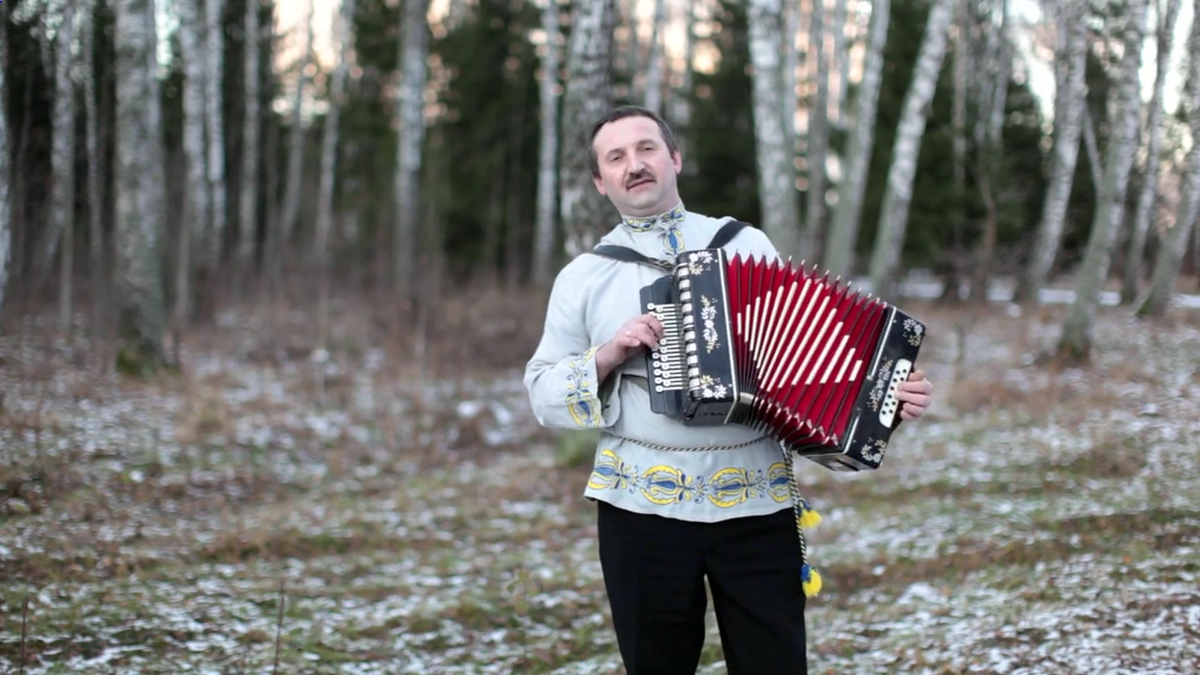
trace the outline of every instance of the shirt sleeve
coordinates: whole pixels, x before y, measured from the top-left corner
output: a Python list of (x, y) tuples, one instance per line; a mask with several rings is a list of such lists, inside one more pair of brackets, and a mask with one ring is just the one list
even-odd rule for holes
[(568, 265), (556, 279), (549, 299), (543, 334), (538, 347), (526, 366), (524, 380), (535, 417), (542, 426), (569, 429), (595, 429), (610, 426), (619, 414), (618, 397), (611, 394), (621, 376), (616, 368), (603, 384), (598, 381), (595, 354), (600, 345), (590, 338), (587, 327), (585, 284), (581, 282), (575, 267)]

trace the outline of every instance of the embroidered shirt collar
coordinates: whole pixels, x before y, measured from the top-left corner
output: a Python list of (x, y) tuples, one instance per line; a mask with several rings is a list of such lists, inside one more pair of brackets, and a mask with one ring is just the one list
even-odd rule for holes
[(678, 227), (685, 219), (686, 211), (682, 203), (667, 211), (654, 216), (642, 217), (623, 216), (623, 226), (634, 232), (645, 232), (657, 229), (670, 230), (673, 226)]

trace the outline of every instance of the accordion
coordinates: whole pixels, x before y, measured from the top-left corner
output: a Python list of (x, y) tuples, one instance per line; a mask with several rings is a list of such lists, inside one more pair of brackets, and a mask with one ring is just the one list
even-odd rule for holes
[(723, 248), (708, 248), (681, 253), (671, 273), (641, 289), (642, 311), (656, 315), (665, 329), (657, 349), (646, 352), (651, 410), (692, 426), (739, 424), (773, 437), (785, 448), (835, 471), (875, 470), (880, 466), (890, 436), (900, 423), (897, 387), (911, 372), (925, 333), (924, 324), (878, 298), (867, 297), (812, 268), (782, 260), (727, 255)]

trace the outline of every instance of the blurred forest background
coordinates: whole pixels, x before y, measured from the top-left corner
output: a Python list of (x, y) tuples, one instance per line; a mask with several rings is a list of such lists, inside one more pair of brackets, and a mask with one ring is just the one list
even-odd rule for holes
[[(678, 130), (684, 152), (683, 198), (690, 210), (753, 222), (786, 254), (820, 265), (901, 306), (929, 326), (918, 364), (935, 384), (935, 403), (922, 421), (899, 428), (880, 471), (844, 475), (798, 462), (800, 489), (825, 519), (807, 538), (825, 589), (808, 603), (810, 671), (821, 675), (1200, 672), (1200, 426), (1200, 142), (1200, 0), (0, 0), (0, 673), (620, 674), (595, 541), (594, 506), (580, 497), (598, 447), (596, 434), (540, 429), (521, 382), (556, 271), (619, 221), (588, 175), (586, 137), (594, 121), (617, 103), (658, 109)], [(718, 628), (709, 612), (700, 675), (725, 673)]]
[(7, 0), (0, 9), (0, 311), (5, 325), (53, 306), (62, 328), (122, 341), (122, 365), (135, 370), (166, 363), (191, 326), (211, 324), (219, 310), (264, 297), (311, 313), (315, 342), (325, 345), (337, 300), (363, 299), (392, 325), (391, 337), (425, 344), (430, 311), (450, 298), (544, 290), (558, 268), (616, 222), (616, 213), (592, 188), (586, 166), (586, 135), (597, 116), (618, 103), (637, 103), (661, 112), (680, 132), (685, 153), (684, 201), (693, 211), (748, 219), (769, 233), (781, 249), (892, 298), (913, 269), (936, 281), (935, 294), (950, 302), (987, 298), (993, 287), (1019, 301), (1038, 300), (1048, 283), (1076, 290), (1059, 352), (1087, 358), (1092, 312), (1107, 289), (1142, 315), (1161, 314), (1195, 271), (1200, 152), (1190, 151), (1200, 109), (1190, 5), (1180, 3), (1005, 0), (771, 1), (579, 0), (569, 3), (510, 0), (138, 0)]

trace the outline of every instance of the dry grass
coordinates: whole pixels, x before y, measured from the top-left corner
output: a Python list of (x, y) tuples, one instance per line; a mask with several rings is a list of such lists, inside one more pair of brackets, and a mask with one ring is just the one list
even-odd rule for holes
[[(379, 298), (336, 292), (325, 354), (306, 302), (247, 303), (185, 334), (180, 373), (129, 380), (90, 370), (85, 329), (66, 340), (45, 323), (30, 319), (0, 341), (0, 438), (25, 439), (0, 464), (0, 635), (18, 635), (21, 600), (35, 597), (28, 673), (57, 672), (119, 646), (138, 649), (114, 658), (109, 666), (144, 672), (268, 672), (273, 661), (279, 582), (287, 581), (280, 672), (485, 672), (485, 663), (527, 673), (617, 672), (603, 586), (595, 566), (593, 511), (578, 495), (590, 469), (592, 435), (550, 433), (533, 425), (516, 378), (541, 333), (544, 298), (483, 286), (444, 295), (424, 313), (398, 311)], [(1178, 376), (1143, 359), (1139, 350), (1167, 350), (1200, 321), (1179, 314), (1147, 328), (1146, 344), (1104, 332), (1100, 360), (1088, 370), (1050, 371), (1036, 361), (1052, 338), (1062, 308), (1044, 308), (1017, 319), (985, 310), (964, 321), (961, 308), (915, 305), (934, 329), (921, 359), (942, 397), (913, 445), (876, 476), (843, 478), (822, 472), (804, 493), (824, 511), (887, 514), (889, 524), (814, 537), (813, 552), (827, 578), (826, 592), (811, 606), (815, 625), (858, 626), (859, 635), (815, 629), (810, 649), (826, 673), (878, 672), (861, 665), (896, 631), (858, 616), (870, 598), (893, 598), (926, 583), (949, 596), (978, 586), (1009, 595), (1014, 606), (1069, 605), (1079, 600), (1052, 581), (1024, 586), (1014, 580), (1038, 570), (1099, 560), (1148, 585), (1188, 581), (1200, 570), (1169, 557), (1181, 547), (1200, 545), (1200, 514), (1176, 504), (1131, 506), (1122, 485), (1145, 485), (1151, 502), (1162, 470), (1163, 440), (1128, 426), (1132, 392), (1167, 390), (1158, 415), (1184, 449), (1198, 440), (1175, 421)], [(894, 671), (965, 672), (959, 657), (904, 643)], [(902, 523), (911, 516), (914, 530), (938, 544), (930, 556), (883, 538), (864, 554), (851, 546), (859, 534), (907, 536)], [(967, 476), (920, 473), (919, 462), (952, 467), (958, 458), (986, 456), (992, 448), (1013, 458)], [(1172, 591), (1129, 600), (1130, 616), (1144, 617), (1197, 602), (1192, 595)], [(701, 673), (721, 673), (721, 649), (710, 634)], [(19, 644), (0, 637), (0, 668), (14, 666)], [(1022, 516), (1008, 521), (993, 515), (998, 502), (1012, 503)], [(1035, 632), (986, 638), (1024, 646)], [(1092, 499), (1106, 514), (1078, 508)], [(1200, 384), (1198, 369), (1181, 386)], [(982, 637), (965, 649), (991, 647)], [(947, 521), (963, 528), (938, 532)], [(503, 426), (516, 433), (492, 437)]]

